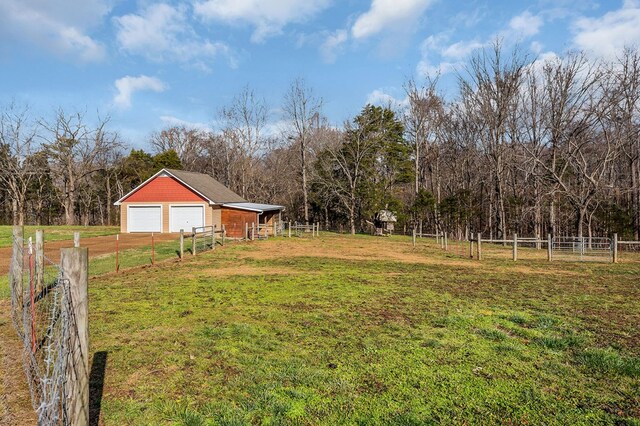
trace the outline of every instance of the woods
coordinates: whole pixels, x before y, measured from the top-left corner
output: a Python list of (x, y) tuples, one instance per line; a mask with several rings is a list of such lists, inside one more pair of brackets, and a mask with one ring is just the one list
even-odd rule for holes
[[(498, 40), (490, 47), (476, 52), (458, 72), (457, 91), (443, 92), (438, 79), (408, 80), (405, 85), (406, 99), (396, 105), (365, 105), (357, 115), (341, 125), (331, 125), (322, 113), (323, 100), (303, 79), (295, 79), (275, 109), (248, 86), (216, 114), (217, 128), (209, 131), (180, 127), (165, 128), (149, 136), (147, 151), (127, 147), (107, 117), (91, 117), (82, 112), (57, 110), (51, 117), (33, 117), (28, 108), (13, 104), (2, 107), (0, 125), (0, 222), (16, 224), (113, 224), (118, 219), (112, 203), (163, 166), (207, 173), (251, 201), (285, 205), (287, 219), (302, 222), (318, 222), (353, 233), (364, 230), (376, 211), (385, 208), (398, 212), (399, 228), (423, 222), (423, 227), (463, 237), (471, 231), (500, 239), (515, 232), (521, 235), (607, 235), (612, 233), (640, 239), (640, 54), (637, 49), (627, 49), (616, 58), (597, 61), (580, 52), (537, 60), (516, 48), (507, 52)], [(273, 121), (283, 123), (280, 129), (269, 125)]]

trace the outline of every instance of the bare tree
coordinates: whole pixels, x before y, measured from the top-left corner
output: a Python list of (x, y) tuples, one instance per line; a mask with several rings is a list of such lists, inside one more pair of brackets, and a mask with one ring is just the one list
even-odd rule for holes
[(268, 147), (269, 139), (265, 137), (264, 133), (268, 117), (268, 108), (264, 100), (257, 97), (252, 89), (245, 87), (233, 100), (230, 105), (222, 109), (221, 114), (224, 124), (223, 136), (228, 142), (232, 148), (236, 161), (238, 176), (237, 183), (232, 179), (232, 187), (240, 192), (243, 198), (247, 197), (252, 185), (252, 174), (258, 155), (264, 154)]
[(157, 153), (161, 153), (170, 150), (175, 151), (185, 169), (192, 171), (196, 168), (205, 142), (206, 137), (203, 131), (183, 126), (175, 126), (164, 129), (158, 133), (152, 134), (150, 142), (153, 150)]
[(35, 144), (36, 130), (34, 124), (30, 122), (27, 108), (20, 108), (13, 103), (0, 112), (0, 183), (5, 187), (11, 200), (12, 220), (14, 225), (23, 225), (27, 192), (36, 172), (33, 168), (30, 159)]
[(50, 132), (46, 138), (45, 148), (51, 164), (51, 172), (58, 189), (64, 211), (64, 222), (68, 225), (75, 225), (77, 204), (82, 186), (87, 184), (87, 179), (100, 168), (96, 161), (98, 156), (118, 145), (116, 135), (107, 131), (108, 118), (104, 119), (98, 118), (97, 124), (94, 128), (87, 124), (83, 113), (76, 113), (68, 115), (60, 108), (56, 114), (55, 120), (51, 123), (43, 122), (43, 126)]
[(322, 106), (322, 99), (318, 98), (314, 95), (313, 90), (306, 85), (303, 79), (298, 78), (294, 80), (285, 95), (284, 100), (283, 109), (286, 120), (290, 123), (292, 135), (288, 136), (298, 144), (300, 159), (300, 170), (301, 186), (303, 195), (304, 217), (305, 223), (309, 224), (309, 217), (308, 174), (308, 160), (309, 140), (314, 130), (320, 128), (320, 117)]

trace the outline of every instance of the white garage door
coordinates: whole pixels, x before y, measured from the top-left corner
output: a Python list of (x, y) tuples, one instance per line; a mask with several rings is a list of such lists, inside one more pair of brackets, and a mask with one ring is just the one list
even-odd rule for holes
[(162, 232), (162, 210), (161, 206), (129, 206), (128, 211), (127, 220), (128, 232)]
[(204, 226), (204, 206), (170, 206), (170, 232), (178, 232), (182, 229), (189, 232), (193, 227), (200, 227)]

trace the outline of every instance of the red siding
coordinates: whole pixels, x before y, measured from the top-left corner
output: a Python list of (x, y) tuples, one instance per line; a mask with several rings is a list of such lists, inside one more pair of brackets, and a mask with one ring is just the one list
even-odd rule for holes
[(191, 201), (207, 201), (202, 197), (194, 192), (172, 177), (167, 176), (165, 177), (157, 177), (136, 191), (123, 201), (130, 202), (168, 202)]

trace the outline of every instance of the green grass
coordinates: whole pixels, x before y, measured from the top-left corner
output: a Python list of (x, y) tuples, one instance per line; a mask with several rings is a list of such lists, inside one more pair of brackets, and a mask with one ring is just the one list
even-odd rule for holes
[[(72, 240), (75, 231), (79, 231), (82, 238), (109, 235), (116, 235), (119, 231), (119, 227), (107, 226), (25, 226), (23, 231), (26, 239), (30, 236), (35, 237), (35, 233), (37, 229), (43, 229), (45, 233), (45, 240), (49, 241)], [(0, 248), (11, 246), (13, 226), (0, 226)]]
[[(229, 425), (258, 424), (593, 424), (640, 424), (640, 336), (637, 326), (640, 321), (639, 264), (580, 264), (489, 260), (480, 264), (422, 244), (413, 250), (406, 238), (347, 237), (327, 234), (318, 239), (280, 239), (230, 246), (181, 263), (168, 262), (156, 267), (95, 278), (90, 283), (91, 351), (108, 353), (102, 413), (106, 424)], [(108, 271), (114, 259), (108, 257), (91, 261), (92, 275)], [(175, 245), (158, 246), (159, 257), (175, 257)], [(141, 262), (146, 256), (144, 248), (137, 253)]]

